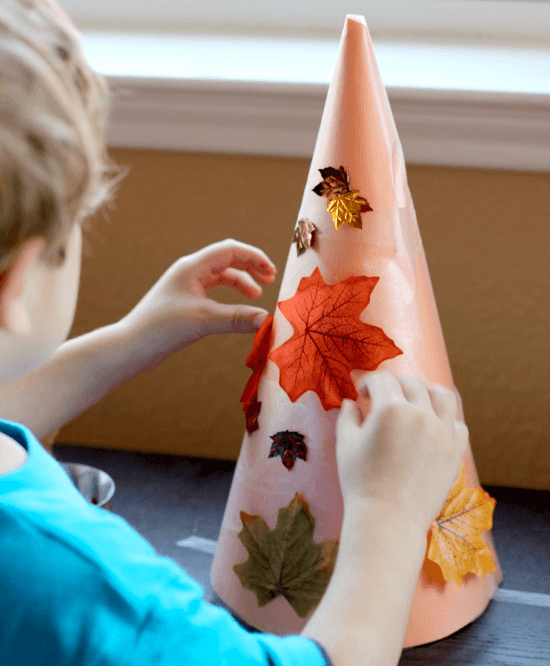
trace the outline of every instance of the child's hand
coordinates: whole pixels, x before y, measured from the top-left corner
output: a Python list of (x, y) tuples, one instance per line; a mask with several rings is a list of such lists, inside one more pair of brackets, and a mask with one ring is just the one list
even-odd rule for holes
[(231, 286), (249, 298), (258, 298), (263, 290), (252, 277), (264, 283), (272, 283), (277, 269), (263, 251), (230, 238), (208, 246), (192, 254), (178, 259), (159, 279), (127, 316), (118, 323), (124, 327), (130, 344), (142, 358), (144, 369), (156, 367), (171, 354), (210, 334), (219, 333), (252, 333), (258, 329), (261, 322), (254, 323), (254, 318), (260, 314), (267, 315), (266, 310), (245, 305), (233, 305), (221, 304), (205, 296), (206, 290), (219, 285)]
[(457, 418), (457, 398), (451, 390), (436, 384), (427, 384), (407, 375), (394, 375), (388, 372), (372, 372), (364, 378), (357, 390), (362, 394), (367, 388), (371, 399), (371, 411), (362, 423), (360, 410), (354, 401), (344, 399), (337, 423), (337, 437), (336, 450), (339, 475), (344, 501), (369, 498), (392, 505), (407, 519), (412, 520), (426, 532), (443, 507), (451, 487), (458, 474), (468, 443), (468, 430), (465, 424)]

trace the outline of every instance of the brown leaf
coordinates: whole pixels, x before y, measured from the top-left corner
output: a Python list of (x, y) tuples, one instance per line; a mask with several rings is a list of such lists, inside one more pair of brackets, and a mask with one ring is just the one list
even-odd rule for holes
[(349, 180), (348, 174), (342, 165), (338, 170), (332, 167), (329, 167), (319, 170), (324, 180), (312, 189), (318, 196), (323, 196), (330, 199), (334, 196), (350, 191)]
[(281, 595), (285, 597), (299, 617), (304, 618), (317, 606), (327, 587), (335, 565), (338, 548), (338, 540), (328, 540), (318, 544), (313, 543), (314, 520), (310, 513), (307, 501), (297, 492), (289, 506), (279, 509), (276, 528), (271, 531), (261, 516), (240, 512), (243, 528), (238, 536), (250, 555), (248, 560), (233, 567), (243, 586), (256, 594), (258, 605), (262, 607)]
[(318, 230), (314, 223), (306, 219), (300, 219), (294, 233), (292, 241), (297, 243), (297, 254), (299, 256), (308, 249), (310, 249), (314, 243), (314, 235)]

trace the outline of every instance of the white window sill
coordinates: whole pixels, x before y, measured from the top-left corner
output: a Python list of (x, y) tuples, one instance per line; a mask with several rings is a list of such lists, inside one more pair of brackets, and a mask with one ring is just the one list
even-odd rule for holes
[[(115, 147), (307, 157), (312, 155), (328, 86), (333, 72), (339, 41), (217, 36), (83, 32), (84, 49), (92, 66), (107, 78), (114, 93), (108, 142)], [(386, 88), (407, 163), (550, 172), (550, 48), (373, 40), (379, 69)]]

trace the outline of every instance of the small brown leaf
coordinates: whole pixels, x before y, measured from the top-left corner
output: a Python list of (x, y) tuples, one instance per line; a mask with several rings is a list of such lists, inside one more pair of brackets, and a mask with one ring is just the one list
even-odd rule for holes
[(313, 543), (314, 520), (310, 513), (307, 501), (297, 492), (289, 506), (279, 509), (276, 528), (271, 531), (261, 516), (240, 512), (243, 528), (238, 536), (249, 553), (248, 560), (233, 567), (243, 586), (256, 594), (259, 606), (264, 606), (281, 595), (285, 597), (299, 617), (304, 618), (317, 606), (327, 587), (335, 565), (338, 548), (338, 540), (328, 540), (318, 544)]
[(332, 167), (329, 167), (319, 170), (324, 180), (316, 186), (313, 191), (320, 196), (324, 196), (329, 199), (336, 195), (351, 191), (350, 190), (348, 174), (342, 165), (338, 170)]
[(315, 240), (314, 235), (318, 230), (314, 223), (306, 219), (300, 219), (294, 233), (292, 241), (297, 243), (297, 251), (298, 257), (307, 250), (311, 248)]

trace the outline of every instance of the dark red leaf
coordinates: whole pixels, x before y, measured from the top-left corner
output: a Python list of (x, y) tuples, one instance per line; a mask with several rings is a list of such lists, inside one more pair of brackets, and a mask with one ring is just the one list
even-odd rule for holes
[(243, 404), (243, 411), (246, 415), (251, 404), (257, 400), (257, 396), (260, 378), (266, 365), (271, 344), (273, 317), (272, 315), (268, 315), (258, 330), (255, 335), (253, 347), (247, 358), (245, 363), (247, 367), (251, 368), (253, 372), (246, 385), (240, 400)]
[(252, 401), (249, 404), (246, 410), (246, 428), (248, 433), (250, 434), (259, 428), (258, 418), (261, 408), (262, 403), (257, 401), (257, 394), (255, 394)]
[(307, 447), (303, 442), (304, 436), (298, 432), (285, 430), (270, 436), (273, 442), (269, 455), (270, 458), (280, 456), (285, 467), (290, 471), (294, 464), (297, 457), (305, 461), (307, 456)]

